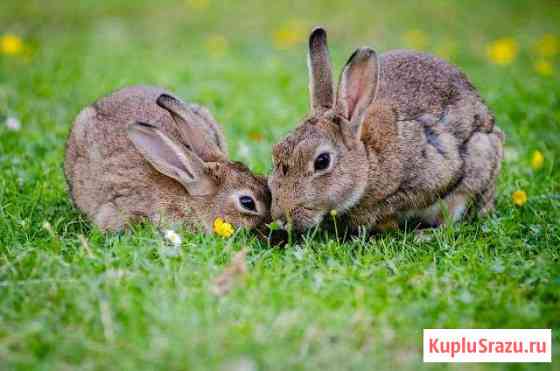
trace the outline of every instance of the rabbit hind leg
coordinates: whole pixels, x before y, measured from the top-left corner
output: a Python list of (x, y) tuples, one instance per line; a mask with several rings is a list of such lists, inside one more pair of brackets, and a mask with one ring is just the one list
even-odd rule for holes
[(474, 196), (473, 214), (482, 217), (487, 215), (494, 211), (495, 207), (496, 191), (496, 184), (501, 168), (501, 164), (503, 156), (503, 146), (504, 136), (500, 129), (495, 127), (493, 132), (489, 133), (476, 133), (466, 145), (465, 150), (465, 169), (463, 182), (458, 189)]
[(400, 214), (401, 223), (404, 222), (418, 229), (433, 228), (437, 228), (443, 225), (452, 224), (459, 221), (465, 216), (470, 199), (467, 193), (458, 191), (454, 191), (441, 200), (439, 200), (430, 206), (422, 209), (413, 210)]
[(421, 218), (424, 223), (433, 227), (437, 227), (448, 224), (452, 224), (461, 220), (464, 216), (468, 206), (469, 198), (467, 194), (459, 191), (455, 191), (446, 196), (445, 198), (437, 202), (431, 207), (424, 210), (421, 214)]

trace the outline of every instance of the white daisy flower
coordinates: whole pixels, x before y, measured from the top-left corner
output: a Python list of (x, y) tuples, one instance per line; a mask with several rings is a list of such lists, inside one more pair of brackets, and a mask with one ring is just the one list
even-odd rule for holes
[(181, 245), (182, 241), (182, 239), (175, 231), (171, 230), (165, 230), (164, 235), (165, 239), (170, 242), (173, 246), (178, 247)]
[(21, 128), (21, 124), (19, 120), (15, 117), (9, 117), (6, 119), (6, 123), (5, 123), (7, 128), (12, 131), (19, 131)]

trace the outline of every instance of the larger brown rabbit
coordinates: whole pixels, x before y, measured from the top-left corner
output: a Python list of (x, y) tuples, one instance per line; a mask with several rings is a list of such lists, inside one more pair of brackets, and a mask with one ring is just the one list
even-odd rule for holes
[(187, 105), (159, 87), (135, 86), (120, 90), (85, 108), (78, 116), (71, 131), (66, 148), (65, 173), (74, 203), (101, 229), (116, 231), (140, 219), (147, 218), (153, 222), (180, 221), (192, 228), (210, 232), (215, 219), (219, 217), (234, 225), (252, 228), (264, 226), (270, 217), (269, 209), (270, 195), (264, 178), (253, 175), (245, 165), (228, 160), (226, 144), (220, 127), (206, 109), (192, 104)]
[(272, 204), (272, 219), (283, 219), (291, 222), (295, 230), (301, 231), (317, 225), (329, 211), (334, 210), (348, 221), (351, 227), (372, 227), (389, 222), (393, 224), (414, 218), (429, 226), (437, 226), (446, 220), (459, 220), (470, 207), (482, 215), (494, 210), (496, 179), (499, 174), (502, 156), (503, 134), (495, 125), (493, 116), (465, 75), (455, 67), (434, 56), (407, 50), (390, 51), (379, 56), (371, 48), (360, 48), (354, 52), (343, 69), (335, 96), (325, 30), (317, 27), (309, 37), (309, 55), (311, 114), (289, 136), (273, 148), (274, 169), (269, 184), (273, 197)]

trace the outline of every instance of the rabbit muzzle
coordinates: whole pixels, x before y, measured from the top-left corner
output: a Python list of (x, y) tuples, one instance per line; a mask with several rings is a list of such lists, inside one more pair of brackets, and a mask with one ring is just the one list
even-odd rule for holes
[(273, 220), (278, 221), (287, 229), (300, 233), (319, 224), (323, 220), (324, 213), (320, 210), (315, 209), (303, 206), (299, 206), (288, 208), (281, 208), (277, 205), (273, 205), (272, 212)]

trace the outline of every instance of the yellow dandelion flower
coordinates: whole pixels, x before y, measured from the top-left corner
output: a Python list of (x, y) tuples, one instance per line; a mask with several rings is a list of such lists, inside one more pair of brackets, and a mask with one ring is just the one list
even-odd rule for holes
[(299, 20), (290, 20), (281, 26), (273, 35), (273, 42), (275, 47), (279, 49), (287, 49), (304, 41), (306, 37), (306, 28), (303, 22)]
[(234, 229), (232, 225), (231, 224), (226, 222), (221, 218), (216, 218), (213, 225), (213, 229), (216, 234), (222, 237), (228, 238), (229, 237), (234, 233)]
[(514, 204), (520, 207), (526, 204), (526, 203), (528, 199), (527, 194), (525, 191), (519, 190), (517, 191), (515, 191), (512, 195), (512, 200)]
[(210, 55), (214, 57), (223, 57), (226, 53), (228, 46), (228, 41), (224, 35), (214, 34), (207, 37), (205, 44), (207, 50)]
[(336, 217), (337, 215), (337, 211), (336, 209), (332, 209), (330, 212), (330, 214), (332, 217)]
[(12, 34), (4, 34), (0, 39), (0, 52), (7, 55), (15, 55), (20, 54), (23, 50), (23, 41), (19, 37)]
[(187, 0), (187, 5), (191, 8), (197, 10), (203, 10), (207, 9), (209, 5), (209, 1), (207, 0)]
[(536, 53), (542, 57), (551, 57), (557, 54), (560, 49), (560, 42), (557, 36), (550, 34), (545, 34), (542, 38), (537, 41), (535, 45), (535, 49)]
[(519, 48), (517, 42), (512, 38), (503, 38), (494, 41), (487, 46), (487, 56), (492, 63), (499, 65), (507, 65), (511, 64), (517, 55)]
[(535, 61), (534, 67), (535, 71), (539, 74), (543, 76), (550, 76), (553, 74), (554, 70), (553, 64), (546, 60), (540, 60), (536, 62)]
[(402, 36), (404, 42), (407, 47), (417, 49), (425, 49), (427, 45), (427, 36), (424, 31), (418, 30), (412, 30), (405, 32)]
[(257, 142), (261, 142), (263, 139), (263, 134), (257, 131), (251, 131), (249, 134), (249, 138), (254, 141)]
[(537, 150), (535, 150), (532, 155), (531, 160), (531, 166), (534, 170), (538, 170), (542, 168), (544, 164), (544, 156), (541, 151)]

